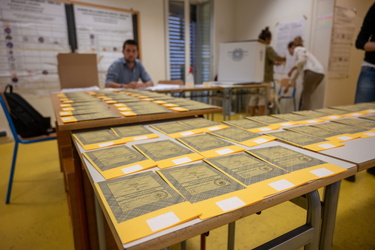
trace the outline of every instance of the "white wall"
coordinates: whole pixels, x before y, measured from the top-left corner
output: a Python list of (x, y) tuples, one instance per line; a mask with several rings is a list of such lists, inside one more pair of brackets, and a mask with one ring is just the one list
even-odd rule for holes
[(213, 7), (214, 8), (213, 15), (213, 47), (212, 52), (213, 50), (213, 61), (212, 59), (213, 67), (213, 76), (217, 76), (217, 70), (218, 64), (217, 60), (219, 57), (219, 44), (225, 42), (231, 41), (235, 41), (235, 32), (234, 30), (235, 22), (234, 2), (227, 0), (213, 0)]

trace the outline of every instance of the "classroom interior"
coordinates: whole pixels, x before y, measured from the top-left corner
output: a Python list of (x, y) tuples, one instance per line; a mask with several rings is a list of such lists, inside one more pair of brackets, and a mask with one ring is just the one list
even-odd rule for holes
[[(11, 204), (0, 203), (0, 249), (74, 249), (74, 242), (62, 174), (60, 170), (57, 141), (50, 141), (28, 145), (20, 145)], [(354, 1), (346, 0), (285, 0), (281, 1), (247, 0), (211, 0), (212, 8), (212, 76), (217, 75), (217, 61), (220, 43), (231, 41), (242, 41), (254, 39), (265, 26), (269, 26), (275, 35), (278, 23), (302, 19), (306, 20), (305, 31), (305, 46), (317, 56), (327, 70), (330, 62), (329, 51), (333, 26), (327, 25), (322, 28), (316, 27), (316, 19), (333, 14), (334, 6), (342, 6), (349, 9), (354, 9), (356, 13), (355, 26), (355, 35), (359, 30), (364, 17), (373, 0)], [(342, 180), (332, 250), (349, 249), (375, 249), (374, 209), (375, 205), (374, 176), (362, 171), (356, 175), (356, 182)], [(105, 6), (137, 10), (140, 14), (140, 32), (142, 61), (154, 81), (168, 79), (169, 74), (166, 23), (167, 0), (107, 0)], [(305, 219), (305, 210), (288, 201), (264, 211), (259, 215), (252, 215), (237, 221), (235, 249), (251, 249), (303, 223)], [(314, 96), (314, 108), (353, 104), (357, 79), (364, 54), (353, 46), (350, 50), (349, 57), (348, 72), (345, 77), (326, 77)], [(0, 137), (0, 200), (5, 201), (6, 190), (13, 149), (11, 134), (4, 115), (0, 111), (0, 130), (7, 131), (8, 137)], [(50, 102), (49, 93), (59, 90), (46, 88), (41, 90), (29, 89), (16, 89), (41, 113), (52, 118), (52, 124), (55, 118)], [(227, 225), (211, 231), (206, 240), (206, 249), (225, 249), (227, 244)], [(201, 237), (197, 236), (186, 241), (187, 249), (199, 249)], [(241, 112), (231, 114), (231, 120), (245, 117), (247, 113)], [(84, 0), (85, 3), (103, 5), (101, 0)], [(221, 122), (223, 118), (221, 114), (215, 114), (214, 121)], [(181, 250), (180, 243), (170, 247), (171, 250)], [(99, 86), (104, 88), (104, 79), (100, 79)], [(285, 112), (289, 111), (291, 106), (283, 106)]]

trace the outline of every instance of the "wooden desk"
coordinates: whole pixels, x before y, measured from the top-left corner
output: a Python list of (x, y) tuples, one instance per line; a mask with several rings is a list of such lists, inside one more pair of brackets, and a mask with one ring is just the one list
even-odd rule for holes
[[(329, 157), (279, 142), (274, 141), (253, 148), (260, 148), (279, 145), (308, 155), (316, 158), (339, 166), (349, 170), (337, 175), (310, 182), (306, 184), (278, 194), (274, 195), (254, 204), (205, 220), (196, 219), (192, 221), (174, 227), (133, 242), (123, 245), (117, 235), (115, 229), (111, 223), (109, 223), (110, 228), (114, 235), (115, 240), (119, 248), (132, 250), (141, 249), (161, 249), (214, 229), (227, 224), (233, 225), (236, 220), (290, 200), (305, 194), (309, 196), (316, 195), (316, 190), (323, 187), (330, 191), (325, 196), (324, 201), (326, 206), (331, 208), (334, 212), (337, 205), (338, 189), (340, 180), (349, 176), (356, 172), (356, 168), (354, 164), (345, 162)], [(270, 244), (278, 246), (282, 246), (286, 249), (292, 249), (298, 236), (300, 241), (308, 243), (313, 234), (319, 234), (320, 226), (309, 228), (306, 224), (290, 232), (285, 236), (274, 240)], [(77, 143), (75, 143), (77, 151), (80, 156), (91, 184), (105, 180), (92, 165), (82, 156), (83, 148)], [(310, 198), (311, 201), (318, 201), (314, 208), (319, 210), (318, 214), (320, 215), (320, 202), (319, 197)], [(102, 203), (100, 203), (103, 213), (107, 220), (110, 221), (109, 216)], [(335, 216), (335, 213), (325, 213), (323, 217), (328, 217)], [(234, 240), (234, 231), (230, 231), (230, 238)], [(165, 137), (157, 131), (150, 128), (154, 132), (158, 134), (162, 137)], [(319, 244), (315, 244), (311, 249), (317, 249)], [(261, 249), (267, 249), (268, 245), (263, 245)], [(308, 217), (313, 214), (310, 210)], [(320, 216), (316, 219), (320, 222)], [(227, 249), (233, 249), (231, 245)]]
[(162, 93), (181, 93), (180, 94), (187, 92), (210, 91), (222, 91), (223, 95), (222, 97), (223, 101), (223, 106), (222, 104), (223, 112), (223, 116), (224, 120), (230, 120), (230, 115), (232, 107), (231, 103), (231, 99), (233, 91), (237, 89), (244, 89), (261, 88), (265, 88), (264, 95), (265, 99), (268, 100), (268, 94), (270, 90), (271, 84), (267, 83), (256, 84), (250, 83), (252, 84), (232, 84), (218, 83), (214, 83), (210, 86), (205, 86), (201, 84), (194, 85), (194, 87), (190, 87), (180, 86), (176, 85), (169, 88), (158, 89), (157, 86), (150, 88), (150, 90), (155, 92)]
[[(64, 124), (60, 118), (59, 114), (60, 108), (60, 102), (56, 94), (52, 94), (51, 99), (56, 119), (56, 127), (60, 164), (64, 176), (65, 186), (73, 231), (74, 242), (76, 249), (98, 249), (96, 227), (92, 228), (91, 225), (96, 221), (94, 205), (94, 195), (86, 175), (82, 168), (81, 161), (75, 150), (71, 137), (71, 131), (83, 129), (88, 129), (113, 126), (116, 125), (141, 123), (151, 121), (157, 121), (187, 117), (203, 116), (205, 114), (221, 112), (223, 110), (219, 107), (209, 109), (183, 112), (177, 112), (153, 115), (145, 115), (130, 117), (125, 117), (97, 120), (68, 123)], [(110, 107), (114, 112), (119, 113), (111, 104)]]

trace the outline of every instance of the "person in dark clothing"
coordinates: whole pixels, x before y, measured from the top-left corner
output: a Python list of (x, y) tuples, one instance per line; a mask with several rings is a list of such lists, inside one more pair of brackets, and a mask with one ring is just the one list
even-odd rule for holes
[(356, 40), (356, 44), (355, 45), (357, 49), (365, 50), (365, 56), (364, 60), (362, 64), (362, 68), (357, 82), (357, 87), (355, 99), (355, 103), (375, 101), (375, 2), (370, 8), (367, 13), (365, 17), (360, 31)]
[[(360, 31), (357, 37), (355, 45), (357, 49), (365, 50), (365, 55), (360, 74), (357, 82), (357, 86), (355, 98), (355, 103), (368, 102), (375, 101), (375, 2), (370, 8), (367, 13), (365, 17)], [(367, 169), (367, 172), (375, 176), (375, 167)], [(355, 175), (352, 176), (345, 179), (351, 181), (355, 181)]]

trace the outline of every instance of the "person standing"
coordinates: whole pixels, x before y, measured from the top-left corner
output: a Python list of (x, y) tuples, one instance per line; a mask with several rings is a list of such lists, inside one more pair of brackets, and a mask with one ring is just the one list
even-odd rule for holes
[[(123, 45), (123, 52), (124, 57), (120, 58), (113, 62), (109, 68), (106, 76), (105, 87), (110, 88), (132, 88), (134, 89), (145, 88), (153, 85), (151, 78), (148, 74), (143, 65), (139, 59), (137, 59), (138, 55), (138, 43), (134, 40), (126, 40)], [(138, 83), (138, 79), (142, 79), (142, 83)]]
[(367, 13), (365, 17), (360, 31), (357, 37), (355, 45), (357, 49), (365, 50), (365, 55), (364, 60), (362, 63), (361, 71), (357, 82), (357, 86), (355, 98), (355, 103), (366, 102), (370, 102), (375, 101), (375, 2), (370, 8)]
[[(264, 70), (264, 76), (263, 83), (273, 83), (274, 79), (274, 65), (285, 61), (285, 57), (280, 57), (270, 44), (272, 39), (272, 34), (267, 26), (266, 28), (262, 30), (258, 37), (258, 41), (266, 45), (265, 61)], [(257, 107), (258, 109), (258, 114), (263, 115), (265, 110), (266, 100), (264, 93), (264, 88), (250, 89), (249, 112), (249, 116), (253, 116)]]
[[(288, 50), (290, 54), (294, 57), (296, 64), (291, 69), (288, 74), (289, 77), (291, 77), (289, 85), (295, 85), (296, 79), (300, 73), (303, 73), (303, 89), (301, 95), (301, 101), (300, 110), (310, 110), (312, 102), (312, 95), (322, 81), (324, 77), (324, 70), (322, 65), (316, 58), (316, 57), (305, 48), (303, 46), (303, 41), (301, 37), (297, 36), (293, 41), (288, 44)], [(284, 93), (288, 92), (288, 87), (285, 87)], [(295, 74), (292, 73), (297, 70)]]
[[(361, 71), (357, 81), (357, 85), (355, 99), (355, 103), (367, 102), (371, 102), (375, 101), (375, 3), (373, 3), (366, 15), (359, 33), (357, 37), (355, 45), (357, 49), (365, 50), (365, 55), (364, 60), (362, 63)], [(375, 176), (375, 167), (367, 169), (367, 172)], [(351, 181), (355, 181), (355, 175), (352, 176), (345, 179)]]

